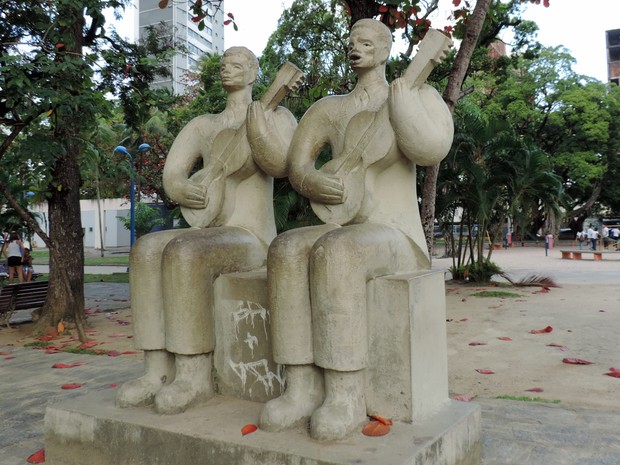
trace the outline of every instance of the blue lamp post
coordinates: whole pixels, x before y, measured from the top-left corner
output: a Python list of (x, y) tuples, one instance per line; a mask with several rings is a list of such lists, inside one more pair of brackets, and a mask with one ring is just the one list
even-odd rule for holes
[[(132, 247), (135, 241), (135, 183), (134, 162), (134, 158), (127, 149), (123, 146), (117, 146), (114, 151), (128, 156), (130, 161), (131, 173), (130, 196), (130, 247)], [(137, 152), (140, 153), (147, 151), (151, 149), (150, 145), (143, 143), (138, 147)]]

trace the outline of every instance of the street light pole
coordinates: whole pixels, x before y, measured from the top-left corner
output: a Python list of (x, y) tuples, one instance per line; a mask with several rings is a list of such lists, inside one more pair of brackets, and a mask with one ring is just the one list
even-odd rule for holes
[[(124, 146), (117, 146), (114, 151), (125, 155), (129, 157), (131, 171), (130, 188), (130, 248), (132, 248), (136, 238), (135, 217), (135, 175), (134, 158)], [(137, 152), (140, 153), (147, 151), (151, 149), (150, 145), (143, 143), (138, 148)]]

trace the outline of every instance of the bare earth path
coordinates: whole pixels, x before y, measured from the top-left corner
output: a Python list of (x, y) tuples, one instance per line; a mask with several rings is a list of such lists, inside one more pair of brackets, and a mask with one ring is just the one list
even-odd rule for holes
[[(613, 367), (620, 369), (620, 285), (620, 253), (597, 263), (592, 260), (570, 261), (560, 259), (559, 249), (551, 249), (547, 257), (543, 248), (514, 248), (494, 252), (492, 259), (515, 279), (534, 273), (550, 276), (561, 286), (542, 293), (538, 288), (501, 288), (447, 283), (447, 318), (450, 394), (474, 396), (482, 407), (484, 465), (620, 465), (620, 379), (604, 375)], [(132, 353), (132, 320), (129, 308), (127, 285), (97, 285), (87, 288), (91, 340), (98, 342), (94, 348), (115, 353), (113, 357), (61, 353), (51, 354), (20, 347), (34, 340), (30, 334), (31, 324), (18, 325), (12, 329), (0, 328), (0, 454), (0, 465), (25, 465), (28, 456), (43, 446), (43, 416), (47, 402), (96, 390), (111, 389), (142, 371), (141, 353)], [(487, 290), (518, 292), (518, 298), (480, 298), (472, 294)], [(499, 400), (496, 396), (535, 397), (550, 400), (560, 400), (560, 404)], [(50, 365), (57, 362), (84, 362), (88, 364), (67, 370), (53, 370)], [(83, 388), (72, 391), (61, 391), (60, 385), (66, 382), (85, 383)], [(433, 269), (448, 270), (451, 259), (434, 259)], [(563, 358), (575, 358), (591, 361), (590, 365), (563, 364)], [(53, 342), (75, 344), (67, 335)], [(534, 334), (529, 331), (552, 327), (552, 332)], [(482, 374), (475, 370), (490, 370), (495, 374)], [(535, 387), (543, 392), (528, 392)]]
[[(532, 273), (543, 274), (553, 278), (561, 287), (547, 290), (534, 287), (512, 288), (485, 287), (447, 282), (447, 319), (450, 389), (451, 393), (489, 397), (506, 395), (536, 397), (578, 405), (620, 408), (620, 379), (604, 375), (612, 367), (620, 369), (620, 267), (620, 254), (598, 263), (591, 260), (562, 260), (558, 249), (551, 249), (546, 257), (543, 248), (515, 248), (493, 252), (492, 259), (513, 277), (519, 278)], [(521, 297), (499, 298), (474, 297), (480, 291), (510, 291)], [(563, 363), (564, 358), (574, 358), (593, 362), (589, 365), (575, 365)], [(551, 326), (552, 332), (531, 335), (531, 330), (540, 330)], [(448, 260), (435, 260), (434, 267), (439, 268), (450, 264)], [(496, 374), (481, 374), (475, 370), (491, 370)], [(534, 388), (541, 388), (543, 392), (527, 392)]]

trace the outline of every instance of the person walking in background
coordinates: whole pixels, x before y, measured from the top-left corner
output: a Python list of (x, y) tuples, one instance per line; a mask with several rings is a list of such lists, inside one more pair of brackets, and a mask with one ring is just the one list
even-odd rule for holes
[(583, 249), (583, 245), (586, 240), (586, 233), (583, 231), (578, 231), (576, 235), (576, 239), (579, 245), (579, 249), (581, 250)]
[(24, 282), (30, 282), (32, 279), (34, 271), (32, 264), (33, 259), (30, 253), (30, 249), (26, 248), (23, 249), (22, 264), (22, 270), (23, 278)]
[(609, 229), (603, 222), (601, 231), (601, 235), (603, 242), (604, 249), (608, 249), (609, 243)]
[(588, 229), (587, 232), (587, 236), (590, 242), (590, 249), (592, 250), (596, 250), (597, 241), (598, 237), (598, 233), (594, 228), (592, 224), (590, 224)]
[(5, 240), (2, 250), (2, 254), (6, 257), (9, 270), (9, 283), (12, 284), (16, 272), (19, 282), (23, 283), (22, 256), (23, 245), (17, 233), (11, 231), (8, 242)]

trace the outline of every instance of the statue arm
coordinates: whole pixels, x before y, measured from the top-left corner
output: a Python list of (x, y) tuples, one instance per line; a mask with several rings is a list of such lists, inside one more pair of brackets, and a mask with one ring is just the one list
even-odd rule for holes
[(428, 166), (439, 163), (449, 152), (453, 139), (454, 129), (452, 116), (446, 104), (436, 90), (430, 86), (425, 84), (412, 88), (402, 79), (396, 79), (390, 87), (389, 106), (391, 124), (395, 133), (398, 146), (405, 156), (418, 165)]
[(166, 160), (163, 173), (163, 184), (165, 192), (169, 197), (183, 206), (191, 208), (204, 208), (208, 202), (206, 187), (194, 181), (190, 181), (189, 176), (193, 167), (202, 156), (202, 151), (204, 142), (201, 136), (204, 131), (204, 126), (209, 123), (201, 116), (189, 122), (180, 132), (173, 143)]
[(295, 131), (288, 153), (288, 169), (289, 179), (296, 191), (313, 201), (328, 204), (338, 204), (344, 201), (344, 189), (343, 182), (340, 177), (324, 173), (316, 169), (315, 163), (323, 147), (329, 144), (328, 129), (331, 125), (326, 112), (320, 110), (321, 100), (310, 108), (301, 120), (299, 125)]
[(287, 173), (287, 152), (297, 124), (293, 115), (285, 107), (278, 107), (270, 114), (266, 114), (261, 103), (257, 101), (252, 103), (248, 109), (247, 129), (248, 139), (252, 152), (254, 160), (264, 172), (274, 177), (284, 177)]

